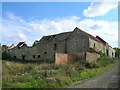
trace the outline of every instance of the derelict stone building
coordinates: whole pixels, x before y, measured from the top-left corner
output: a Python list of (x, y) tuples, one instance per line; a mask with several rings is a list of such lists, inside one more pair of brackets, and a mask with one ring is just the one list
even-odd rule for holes
[[(115, 50), (110, 46), (109, 46), (107, 42), (102, 39), (98, 36), (95, 37), (83, 31), (76, 27), (73, 31), (69, 32), (62, 33), (53, 35), (45, 36), (44, 36), (38, 41), (34, 42), (34, 45), (30, 47), (29, 47), (24, 43), (26, 42), (21, 42), (16, 46), (12, 45), (12, 46), (8, 48), (8, 52), (11, 56), (19, 59), (32, 60), (55, 60), (55, 53), (62, 53), (77, 56), (77, 58), (86, 58), (86, 52), (93, 53), (95, 53), (95, 50), (104, 52), (107, 56), (114, 57), (115, 57)], [(94, 59), (94, 56), (93, 57)]]

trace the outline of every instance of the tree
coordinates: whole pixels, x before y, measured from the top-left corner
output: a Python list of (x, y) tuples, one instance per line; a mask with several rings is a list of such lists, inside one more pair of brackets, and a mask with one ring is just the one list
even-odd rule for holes
[(115, 54), (116, 52), (116, 57), (120, 56), (120, 48), (113, 48), (116, 50)]
[(2, 51), (4, 51), (9, 47), (7, 45), (2, 45)]
[(0, 53), (2, 56), (2, 60), (9, 59), (10, 59), (10, 54), (9, 56), (6, 52), (6, 49), (9, 47), (6, 45), (2, 45), (0, 48)]

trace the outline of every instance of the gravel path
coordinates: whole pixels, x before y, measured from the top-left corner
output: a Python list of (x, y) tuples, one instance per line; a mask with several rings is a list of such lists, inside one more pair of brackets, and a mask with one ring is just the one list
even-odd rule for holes
[[(119, 77), (118, 79), (118, 74), (120, 78), (120, 71), (118, 68), (118, 65), (120, 65), (120, 61), (119, 63), (110, 68), (104, 72), (103, 71), (102, 75), (99, 76), (94, 78), (82, 81), (77, 81), (79, 82), (73, 83), (73, 85), (69, 88), (118, 88), (119, 84), (118, 86), (118, 80), (120, 80), (120, 79)], [(75, 85), (78, 83), (81, 83), (79, 85)]]

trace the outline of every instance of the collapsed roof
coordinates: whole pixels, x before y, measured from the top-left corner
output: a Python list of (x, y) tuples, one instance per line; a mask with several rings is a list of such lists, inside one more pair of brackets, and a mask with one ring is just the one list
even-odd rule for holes
[(10, 49), (11, 49), (15, 47), (15, 45), (13, 44), (9, 47), (7, 48)]
[(17, 45), (18, 48), (21, 48), (22, 46), (26, 46), (28, 45), (24, 42), (19, 42)]

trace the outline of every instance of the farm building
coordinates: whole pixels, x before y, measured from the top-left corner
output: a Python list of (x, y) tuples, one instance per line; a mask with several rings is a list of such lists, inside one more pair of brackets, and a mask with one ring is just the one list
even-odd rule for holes
[[(99, 57), (100, 59), (100, 55), (95, 52), (97, 51), (101, 51), (107, 55), (107, 56), (111, 57), (115, 57), (115, 51), (108, 43), (98, 36), (95, 37), (80, 29), (76, 27), (73, 31), (69, 32), (66, 32), (58, 34), (46, 36), (43, 36), (39, 41), (35, 41), (33, 45), (34, 46), (28, 47), (27, 44), (25, 42), (21, 42), (19, 43), (15, 46), (13, 45), (9, 47), (7, 51), (12, 57), (20, 59), (29, 60), (52, 60), (58, 63), (62, 62), (61, 58), (62, 59), (64, 59), (64, 57), (65, 55), (69, 55), (67, 57), (68, 57), (70, 61), (74, 61), (74, 59), (84, 59), (88, 61), (96, 61)], [(74, 56), (77, 57), (70, 60), (70, 57), (71, 59), (73, 55)], [(58, 59), (59, 57), (59, 61)]]

